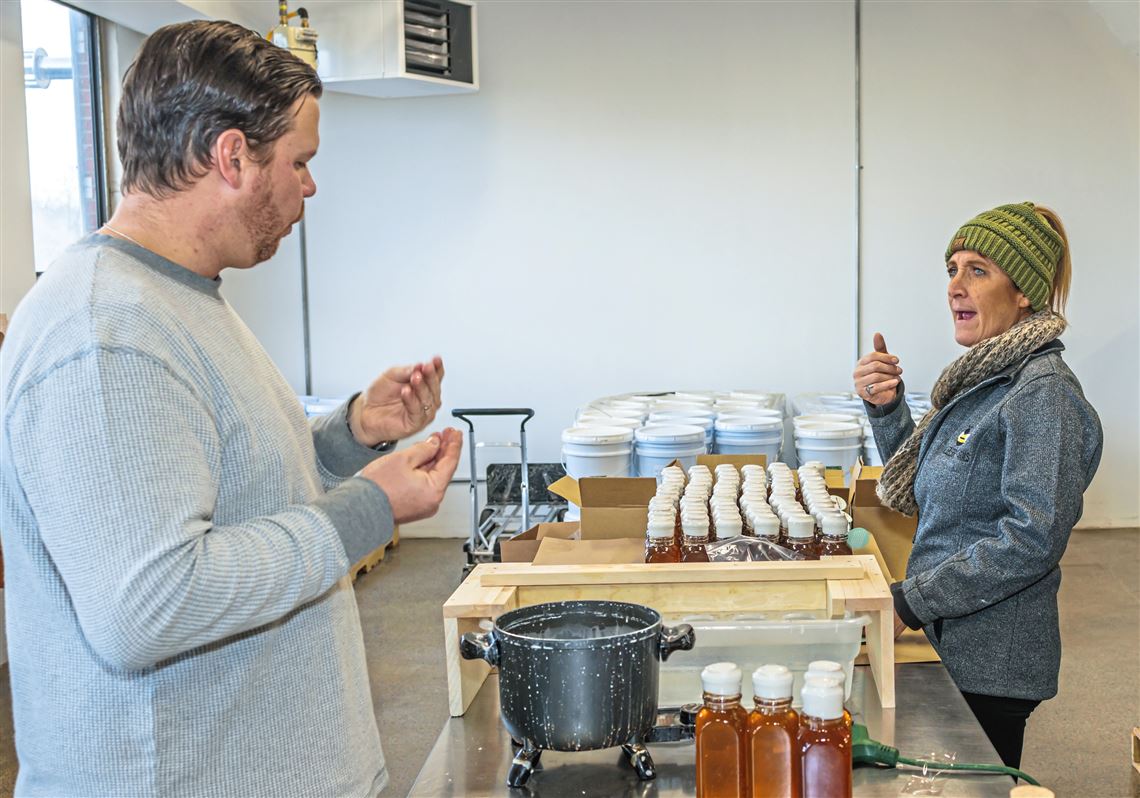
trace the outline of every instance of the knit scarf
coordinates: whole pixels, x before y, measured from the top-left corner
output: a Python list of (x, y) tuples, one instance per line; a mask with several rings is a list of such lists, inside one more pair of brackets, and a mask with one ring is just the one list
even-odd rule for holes
[(916, 514), (918, 509), (914, 489), (920, 445), (925, 432), (936, 414), (957, 396), (1023, 359), (1042, 346), (1059, 337), (1066, 327), (1065, 319), (1049, 310), (1043, 310), (1030, 315), (1000, 335), (979, 342), (945, 368), (931, 392), (932, 407), (909, 437), (885, 464), (877, 489), (877, 494), (883, 504), (909, 516)]

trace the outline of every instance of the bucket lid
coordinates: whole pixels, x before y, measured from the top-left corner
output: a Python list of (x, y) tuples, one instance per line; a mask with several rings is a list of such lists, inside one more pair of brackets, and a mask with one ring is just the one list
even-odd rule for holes
[(804, 414), (793, 417), (793, 425), (798, 426), (801, 424), (820, 423), (849, 422), (861, 421), (861, 416), (853, 413), (825, 412), (821, 413)]
[(782, 412), (778, 410), (770, 408), (758, 406), (746, 406), (718, 405), (717, 407), (720, 411), (720, 415), (725, 416), (757, 417), (783, 420), (784, 417)]
[(711, 404), (715, 401), (716, 397), (715, 393), (710, 391), (688, 391), (684, 392), (677, 392), (660, 398), (663, 400), (675, 400), (693, 402), (697, 402), (705, 404)]
[(637, 417), (616, 417), (590, 413), (585, 413), (578, 417), (574, 426), (603, 427), (618, 427), (633, 430), (642, 426), (642, 422)]
[(689, 425), (682, 425), (650, 424), (635, 431), (636, 440), (641, 443), (659, 444), (678, 443), (703, 443), (705, 439), (705, 430), (700, 427)]
[(600, 445), (624, 443), (632, 442), (634, 434), (633, 430), (620, 427), (588, 426), (579, 426), (566, 429), (562, 433), (561, 439), (563, 443), (591, 445)]
[(715, 428), (717, 432), (743, 433), (750, 432), (770, 432), (783, 431), (783, 422), (779, 419), (765, 419), (760, 417), (722, 416), (716, 420)]
[(660, 421), (671, 421), (675, 419), (704, 418), (714, 419), (717, 415), (715, 410), (694, 404), (687, 407), (668, 407), (652, 411), (649, 415), (649, 421), (653, 422)]
[(862, 440), (862, 425), (852, 422), (844, 422), (824, 423), (810, 423), (796, 429), (796, 439), (807, 438), (815, 439), (856, 437)]

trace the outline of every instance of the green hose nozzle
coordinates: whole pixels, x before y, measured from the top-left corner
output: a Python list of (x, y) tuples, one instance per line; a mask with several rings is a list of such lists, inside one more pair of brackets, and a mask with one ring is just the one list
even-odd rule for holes
[(891, 747), (870, 738), (866, 727), (860, 724), (852, 724), (852, 754), (853, 764), (882, 765), (893, 769), (899, 764), (938, 770), (949, 770), (1004, 774), (1019, 778), (1032, 785), (1039, 786), (1038, 782), (1022, 771), (1002, 765), (959, 763), (946, 763), (901, 757), (897, 748)]

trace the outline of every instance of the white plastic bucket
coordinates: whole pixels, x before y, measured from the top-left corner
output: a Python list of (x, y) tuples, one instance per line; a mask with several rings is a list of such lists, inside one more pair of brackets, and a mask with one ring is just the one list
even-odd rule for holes
[(568, 475), (576, 479), (594, 476), (629, 476), (631, 469), (633, 431), (622, 427), (601, 427), (579, 426), (564, 430), (562, 434), (562, 461)]
[(784, 417), (781, 411), (775, 409), (758, 407), (745, 407), (739, 408), (723, 409), (719, 417), (747, 418), (780, 420), (782, 422)]
[(698, 426), (674, 424), (656, 424), (643, 427), (635, 432), (635, 448), (638, 477), (659, 477), (661, 470), (674, 460), (678, 460), (686, 470), (695, 464), (698, 455), (707, 453), (704, 430)]
[(714, 427), (715, 421), (713, 418), (702, 416), (691, 416), (689, 417), (672, 417), (662, 420), (660, 420), (656, 423), (674, 426), (679, 425), (700, 427), (705, 433), (705, 442), (706, 452), (711, 452), (714, 441)]
[(765, 418), (757, 416), (722, 416), (716, 421), (714, 446), (716, 454), (764, 454), (770, 464), (780, 459), (783, 436), (783, 420), (779, 418)]
[(863, 452), (863, 428), (861, 424), (836, 422), (832, 423), (817, 422), (798, 426), (795, 431), (795, 445), (799, 463), (815, 460), (822, 462), (826, 467), (837, 467), (843, 469), (845, 483), (849, 478), (849, 472)]

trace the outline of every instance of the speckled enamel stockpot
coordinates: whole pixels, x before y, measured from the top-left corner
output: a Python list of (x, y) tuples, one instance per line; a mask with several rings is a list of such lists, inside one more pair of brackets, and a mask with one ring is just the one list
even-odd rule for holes
[(502, 614), (489, 633), (462, 635), (460, 650), (465, 659), (482, 659), (499, 668), (500, 701), (503, 722), (512, 737), (541, 749), (568, 751), (601, 749), (646, 740), (656, 722), (660, 663), (674, 650), (691, 650), (694, 640), (693, 628), (687, 624), (665, 629), (656, 610), (636, 604), (606, 601), (574, 601), (533, 605)]

